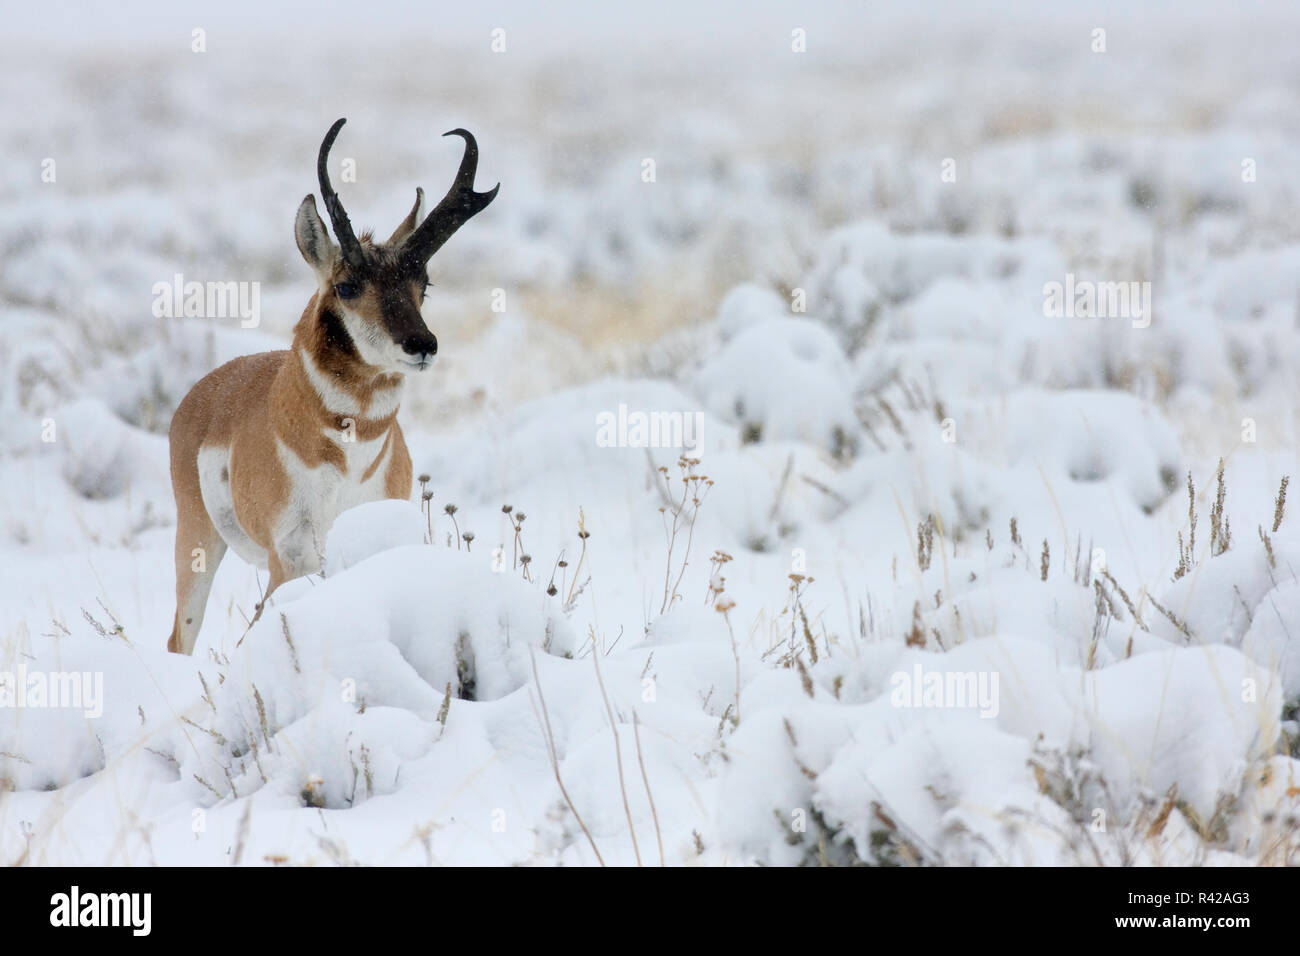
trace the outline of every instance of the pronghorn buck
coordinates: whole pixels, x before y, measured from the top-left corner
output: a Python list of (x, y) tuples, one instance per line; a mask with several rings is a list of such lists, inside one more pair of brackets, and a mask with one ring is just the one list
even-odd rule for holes
[(171, 473), (178, 514), (175, 548), (177, 608), (169, 651), (191, 654), (201, 625), (211, 584), (228, 545), (245, 560), (269, 571), (269, 583), (256, 614), (281, 583), (319, 570), (326, 536), (337, 515), (354, 505), (384, 498), (409, 499), (412, 488), (412, 463), (396, 416), (406, 376), (431, 367), (438, 343), (421, 316), (429, 259), (459, 227), (492, 202), (500, 185), (485, 193), (473, 190), (479, 151), (474, 137), (462, 128), (446, 133), (464, 138), (465, 150), (455, 181), (441, 202), (423, 219), (423, 189), (418, 189), (414, 208), (384, 244), (366, 234), (357, 237), (327, 174), (328, 154), (345, 120), (340, 118), (326, 134), (317, 157), (320, 191), (338, 243), (332, 242), (310, 193), (296, 214), (295, 237), (299, 250), (316, 275), (318, 287), (295, 328), (291, 349), (236, 358), (201, 379), (180, 403), (170, 426)]

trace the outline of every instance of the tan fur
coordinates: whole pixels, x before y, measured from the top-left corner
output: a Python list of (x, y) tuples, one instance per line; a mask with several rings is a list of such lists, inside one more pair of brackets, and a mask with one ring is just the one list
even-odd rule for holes
[(385, 244), (376, 243), (368, 232), (357, 237), (328, 176), (328, 153), (345, 120), (337, 120), (326, 135), (318, 155), (317, 174), (326, 211), (335, 230), (332, 240), (310, 194), (301, 201), (294, 222), (294, 239), (319, 285), (295, 328), (291, 349), (237, 358), (202, 378), (179, 404), (170, 427), (171, 470), (178, 517), (175, 550), (177, 606), (168, 650), (191, 654), (199, 633), (212, 581), (228, 547), (269, 570), (268, 586), (253, 618), (256, 622), (274, 591), (287, 580), (319, 570), (329, 528), (344, 509), (381, 498), (410, 499), (413, 465), (396, 415), (408, 371), (428, 369), (437, 353), (437, 341), (421, 315), (429, 259), (458, 228), (492, 201), (500, 185), (485, 193), (473, 190), (478, 144), (464, 128), (448, 132), (465, 140), (464, 153), (452, 188), (427, 217), (423, 217), (423, 189), (417, 189), (416, 203)]
[[(269, 584), (263, 602), (288, 576), (275, 547), (272, 532), (290, 496), (290, 481), (277, 455), (276, 438), (309, 468), (331, 466), (347, 474), (347, 462), (341, 445), (321, 429), (341, 430), (351, 425), (358, 443), (384, 437), (380, 451), (361, 475), (347, 476), (361, 482), (372, 476), (391, 449), (383, 480), (385, 497), (409, 500), (412, 487), (412, 463), (395, 411), (377, 419), (365, 416), (380, 391), (401, 386), (405, 377), (327, 353), (319, 317), (322, 307), (338, 307), (332, 291), (313, 296), (295, 329), (292, 349), (235, 358), (202, 378), (179, 405), (170, 426), (171, 473), (178, 514), (176, 549), (177, 611), (167, 650), (188, 654), (202, 622), (202, 608), (227, 547), (210, 519), (201, 494), (197, 464), (199, 449), (217, 446), (230, 449), (229, 479), (237, 520), (249, 537), (268, 553)], [(298, 349), (312, 355), (333, 384), (358, 403), (361, 416), (340, 415), (327, 408), (306, 374)], [(364, 316), (375, 307), (374, 291), (349, 305)], [(204, 570), (195, 571), (194, 549), (202, 549)], [(182, 621), (187, 605), (192, 612)]]

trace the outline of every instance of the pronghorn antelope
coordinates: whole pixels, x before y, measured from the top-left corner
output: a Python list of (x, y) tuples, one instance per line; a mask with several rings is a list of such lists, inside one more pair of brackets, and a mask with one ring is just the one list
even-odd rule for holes
[(356, 234), (327, 174), (328, 154), (345, 119), (339, 119), (328, 131), (319, 150), (317, 168), (321, 195), (338, 243), (332, 242), (310, 193), (296, 213), (295, 236), (300, 253), (316, 273), (318, 287), (295, 328), (291, 349), (236, 358), (201, 379), (180, 403), (169, 428), (171, 471), (178, 516), (175, 546), (177, 609), (168, 650), (191, 654), (200, 629), (211, 584), (228, 545), (246, 561), (269, 570), (269, 582), (257, 614), (280, 583), (319, 570), (326, 536), (337, 515), (356, 504), (386, 498), (410, 498), (413, 468), (396, 416), (406, 375), (430, 367), (438, 347), (420, 312), (427, 285), (427, 261), (460, 226), (491, 203), (499, 187), (477, 193), (473, 187), (479, 152), (474, 137), (462, 128), (448, 132), (466, 140), (457, 177), (444, 198), (424, 219), (422, 188), (410, 213), (384, 244)]

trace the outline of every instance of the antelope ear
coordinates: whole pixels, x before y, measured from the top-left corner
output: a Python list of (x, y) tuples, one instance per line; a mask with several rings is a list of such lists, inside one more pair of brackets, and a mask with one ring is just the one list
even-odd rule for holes
[(415, 203), (411, 211), (404, 221), (400, 224), (389, 238), (387, 245), (393, 245), (398, 244), (405, 240), (421, 221), (423, 215), (424, 201), (424, 193), (422, 188), (417, 187), (417, 194)]
[(306, 262), (319, 274), (327, 274), (331, 272), (337, 259), (338, 250), (330, 238), (316, 208), (314, 196), (309, 194), (301, 203), (296, 214), (295, 229), (295, 238), (299, 249)]

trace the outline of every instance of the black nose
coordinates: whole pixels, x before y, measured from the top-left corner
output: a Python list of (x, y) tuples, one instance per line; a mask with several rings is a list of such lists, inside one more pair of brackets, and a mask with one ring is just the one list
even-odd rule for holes
[(401, 344), (404, 352), (413, 355), (425, 354), (432, 355), (437, 354), (437, 339), (431, 332), (421, 331), (407, 336)]

